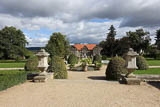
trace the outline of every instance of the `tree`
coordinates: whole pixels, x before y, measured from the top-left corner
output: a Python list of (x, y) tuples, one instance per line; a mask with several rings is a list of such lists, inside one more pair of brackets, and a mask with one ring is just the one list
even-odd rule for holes
[(49, 52), (51, 56), (52, 58), (52, 56), (56, 56), (63, 57), (63, 58), (67, 55), (69, 54), (69, 42), (66, 38), (66, 36), (61, 34), (62, 33), (57, 32), (59, 33), (53, 33), (51, 36), (49, 41), (48, 42), (48, 43), (45, 48), (47, 52)]
[(115, 29), (113, 25), (110, 25), (112, 26), (108, 29), (109, 31), (109, 33), (107, 35), (106, 41), (102, 41), (100, 44), (100, 47), (101, 45), (103, 49), (102, 52), (103, 55), (111, 56), (111, 57), (115, 55), (115, 39), (116, 41), (115, 37), (116, 33)]
[(160, 29), (156, 31), (156, 44), (159, 50), (160, 48)]
[(127, 53), (130, 47), (130, 42), (128, 37), (124, 36), (125, 37), (120, 38), (122, 39), (116, 40), (116, 51), (117, 55), (122, 56), (126, 53)]
[(14, 28), (16, 27), (6, 27), (1, 30), (0, 31), (0, 58), (9, 59), (16, 59), (18, 57), (23, 57), (25, 53), (24, 54), (25, 50), (25, 47), (28, 42), (26, 40), (25, 36), (21, 30), (19, 29)]
[(143, 54), (143, 52), (147, 52), (149, 48), (151, 39), (150, 38), (148, 34), (150, 33), (148, 32), (144, 32), (144, 30), (143, 29), (140, 29), (136, 30), (136, 32), (130, 32), (132, 31), (127, 32), (127, 37), (129, 38), (130, 44), (129, 44), (131, 48), (132, 48), (137, 52), (140, 54)]

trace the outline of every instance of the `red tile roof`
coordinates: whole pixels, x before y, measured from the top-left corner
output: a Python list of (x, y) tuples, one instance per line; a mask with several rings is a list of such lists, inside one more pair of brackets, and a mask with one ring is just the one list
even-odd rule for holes
[(93, 50), (96, 45), (97, 44), (76, 44), (74, 45), (73, 45), (76, 49), (80, 51), (85, 45), (88, 49), (89, 50)]

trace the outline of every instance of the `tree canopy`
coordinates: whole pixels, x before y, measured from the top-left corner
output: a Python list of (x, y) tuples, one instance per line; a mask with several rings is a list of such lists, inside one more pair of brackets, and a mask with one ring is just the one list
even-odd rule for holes
[(0, 58), (3, 59), (1, 58), (6, 59), (17, 59), (15, 58), (24, 56), (25, 52), (24, 54), (25, 50), (25, 47), (27, 43), (25, 36), (21, 30), (19, 29), (14, 28), (16, 27), (4, 27), (4, 28), (0, 30)]
[(145, 32), (143, 29), (139, 29), (137, 30), (135, 31), (137, 32), (130, 32), (132, 31), (127, 32), (127, 35), (129, 39), (130, 43), (131, 44), (129, 44), (131, 48), (132, 48), (137, 52), (140, 54), (141, 52), (146, 51), (149, 49), (151, 39), (150, 38), (148, 34), (149, 34), (149, 32)]
[(156, 44), (159, 50), (160, 48), (160, 29), (156, 31)]
[(102, 53), (102, 55), (105, 55), (110, 57), (110, 56), (112, 57), (116, 55), (116, 54), (121, 56), (129, 50), (129, 48), (133, 48), (134, 50), (140, 54), (143, 54), (144, 52), (148, 52), (150, 48), (150, 44), (151, 38), (150, 40), (149, 32), (146, 32), (142, 29), (138, 29), (134, 32), (128, 31), (130, 32), (126, 32), (126, 36), (123, 36), (123, 37), (119, 39), (115, 39), (116, 32), (114, 27), (112, 26), (114, 25), (112, 25), (109, 30), (111, 31), (109, 32), (105, 41), (100, 42), (100, 46), (103, 48)]
[(116, 38), (115, 40), (116, 33), (115, 29), (113, 25), (112, 24), (108, 30), (109, 30), (109, 34), (108, 32), (107, 35), (106, 41), (102, 41), (100, 44), (101, 47), (103, 48), (102, 53), (104, 55), (110, 56), (114, 56), (115, 54), (115, 44)]
[(52, 56), (56, 56), (63, 57), (63, 58), (67, 55), (69, 54), (69, 48), (70, 44), (69, 46), (69, 41), (67, 40), (65, 35), (64, 35), (59, 32), (57, 33), (53, 33), (51, 36), (49, 41), (48, 42), (48, 43), (45, 48), (47, 52), (49, 52), (51, 56), (52, 58)]

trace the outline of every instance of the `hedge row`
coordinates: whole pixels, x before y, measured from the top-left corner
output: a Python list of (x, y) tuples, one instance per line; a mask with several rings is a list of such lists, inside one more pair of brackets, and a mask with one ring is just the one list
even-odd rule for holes
[(24, 71), (0, 71), (0, 91), (3, 90), (4, 90), (18, 84), (25, 82), (25, 81), (27, 78), (26, 72)]

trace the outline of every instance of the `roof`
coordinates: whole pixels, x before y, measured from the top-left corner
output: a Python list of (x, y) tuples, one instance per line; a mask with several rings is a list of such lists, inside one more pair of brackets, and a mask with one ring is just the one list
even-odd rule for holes
[(96, 44), (77, 44), (73, 45), (76, 49), (80, 51), (85, 45), (88, 49), (89, 50), (93, 50), (94, 48), (95, 46), (96, 48)]

